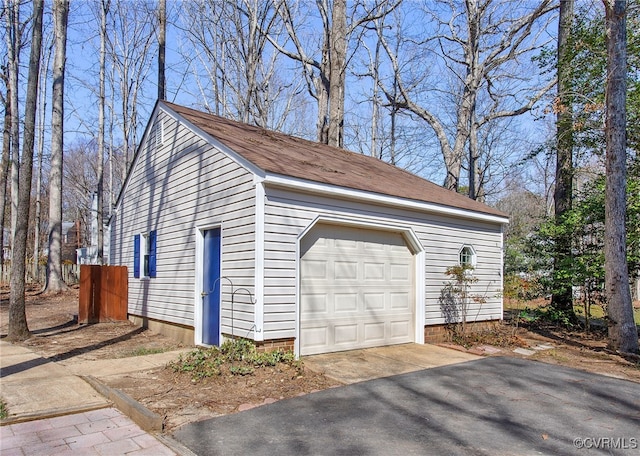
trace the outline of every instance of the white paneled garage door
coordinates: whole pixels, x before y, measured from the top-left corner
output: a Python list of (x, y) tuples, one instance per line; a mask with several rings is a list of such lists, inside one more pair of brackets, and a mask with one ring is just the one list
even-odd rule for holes
[(305, 355), (410, 342), (414, 341), (415, 308), (414, 259), (401, 234), (342, 226), (318, 224), (301, 241), (300, 326), (300, 352)]

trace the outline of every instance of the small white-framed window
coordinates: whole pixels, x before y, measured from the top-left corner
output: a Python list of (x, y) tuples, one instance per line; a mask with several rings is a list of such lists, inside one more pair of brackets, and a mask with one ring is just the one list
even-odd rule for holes
[(459, 262), (461, 266), (471, 267), (471, 268), (475, 267), (476, 263), (476, 255), (475, 251), (472, 246), (468, 245), (464, 245), (460, 250), (459, 255)]
[(141, 257), (142, 262), (141, 267), (143, 277), (149, 277), (149, 268), (150, 246), (149, 233), (143, 233), (141, 240), (141, 250), (142, 254)]

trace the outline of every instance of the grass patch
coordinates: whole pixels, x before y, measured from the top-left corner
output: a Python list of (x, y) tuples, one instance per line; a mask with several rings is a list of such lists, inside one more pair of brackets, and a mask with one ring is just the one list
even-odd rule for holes
[(136, 349), (122, 354), (121, 358), (130, 357), (142, 356), (146, 355), (157, 354), (167, 351), (166, 349), (162, 348), (152, 348), (140, 347)]
[(8, 411), (7, 405), (4, 399), (0, 398), (0, 419), (4, 419), (8, 417), (9, 412)]
[(180, 356), (178, 360), (169, 364), (174, 372), (190, 374), (193, 380), (197, 381), (209, 377), (218, 376), (227, 374), (243, 376), (253, 374), (256, 369), (277, 365), (283, 363), (295, 368), (300, 374), (302, 370), (302, 362), (297, 360), (293, 352), (280, 350), (267, 352), (258, 352), (255, 346), (251, 341), (244, 339), (226, 340), (221, 347), (199, 348)]
[(564, 363), (568, 361), (568, 358), (560, 353), (559, 351), (555, 349), (550, 349), (552, 350), (545, 351), (544, 353), (554, 359), (558, 362), (560, 363)]

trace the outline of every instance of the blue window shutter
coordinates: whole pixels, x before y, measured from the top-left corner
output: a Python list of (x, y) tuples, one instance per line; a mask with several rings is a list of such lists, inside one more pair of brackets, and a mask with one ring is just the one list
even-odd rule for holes
[(139, 278), (140, 276), (140, 235), (138, 234), (139, 235), (134, 235), (134, 263), (133, 267), (134, 273), (134, 278)]
[(149, 233), (149, 241), (150, 245), (149, 248), (149, 277), (156, 277), (156, 243), (157, 231), (154, 230)]

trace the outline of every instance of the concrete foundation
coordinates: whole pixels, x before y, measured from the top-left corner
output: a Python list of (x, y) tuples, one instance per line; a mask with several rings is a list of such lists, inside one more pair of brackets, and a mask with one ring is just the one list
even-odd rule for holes
[(134, 324), (151, 330), (157, 333), (164, 335), (185, 345), (194, 345), (195, 335), (194, 328), (193, 327), (166, 322), (129, 314), (128, 319)]

